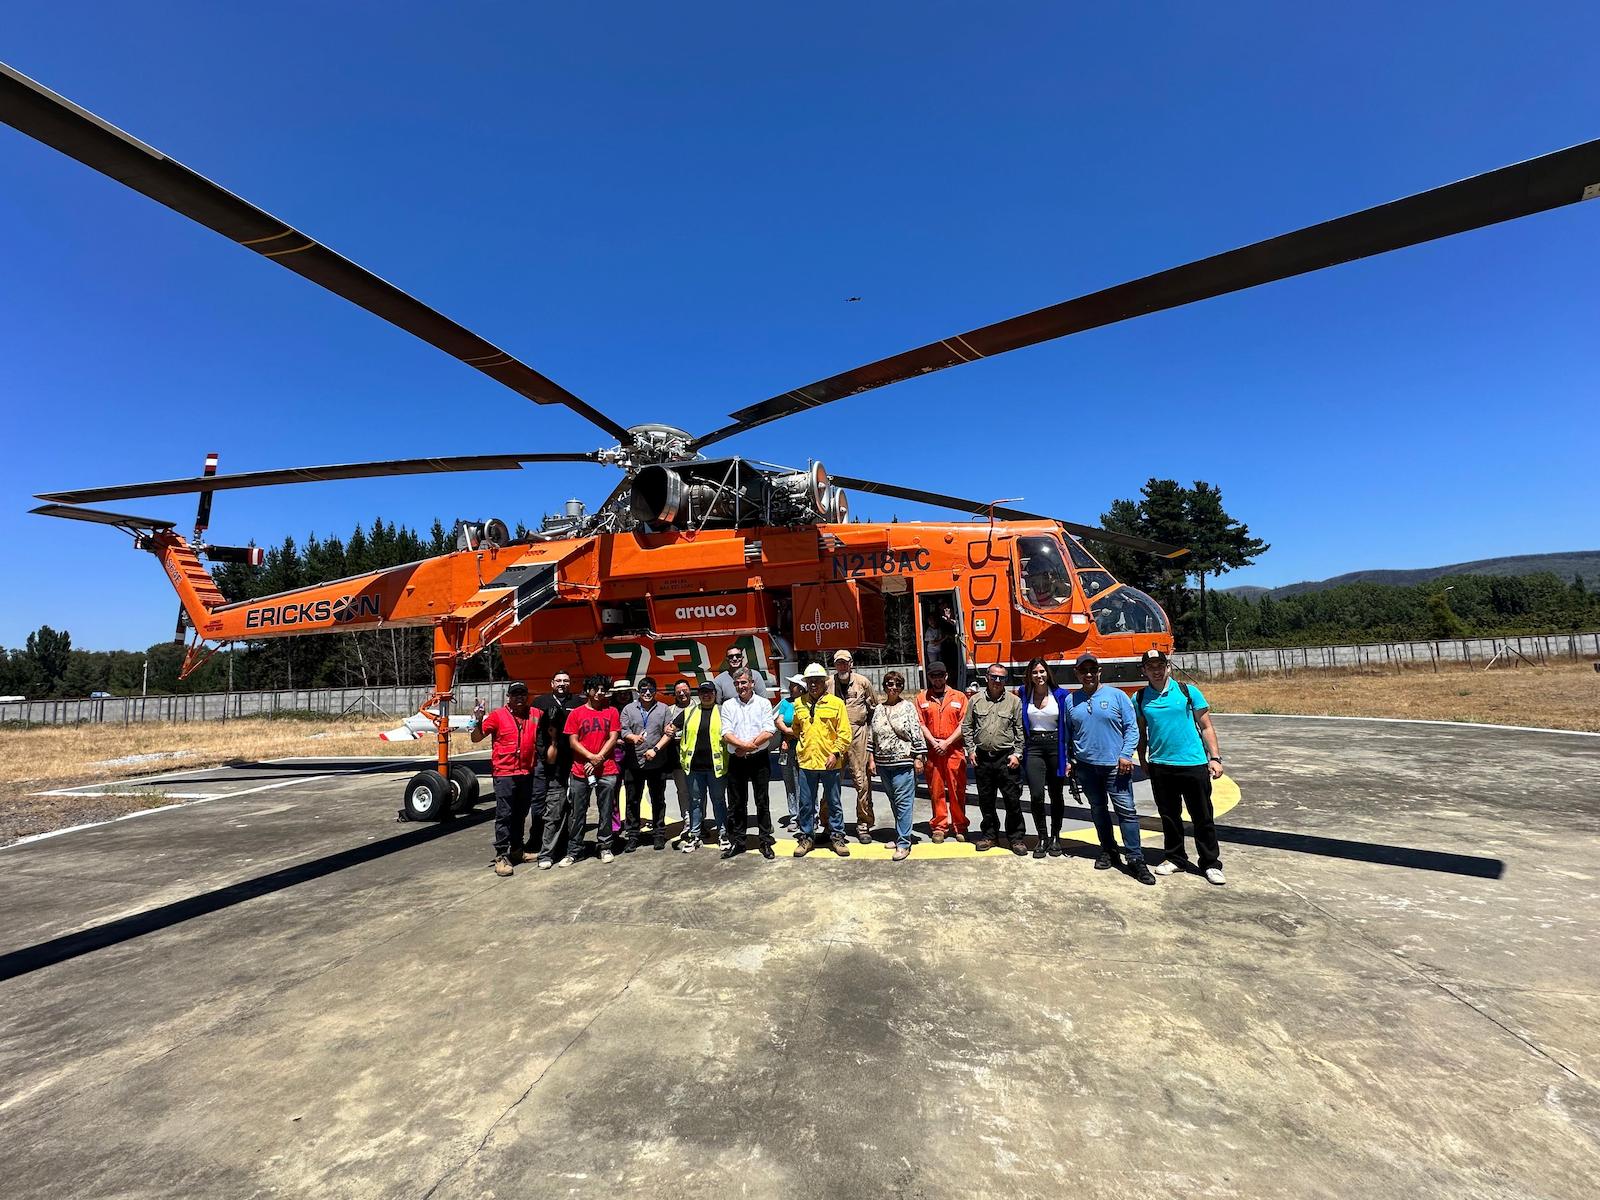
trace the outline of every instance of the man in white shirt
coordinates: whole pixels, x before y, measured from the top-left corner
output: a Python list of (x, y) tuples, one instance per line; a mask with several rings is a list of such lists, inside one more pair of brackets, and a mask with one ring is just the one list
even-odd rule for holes
[(770, 743), (777, 733), (771, 702), (756, 693), (754, 677), (747, 667), (732, 672), (736, 695), (720, 704), (722, 737), (729, 754), (726, 780), (728, 817), (727, 828), (729, 843), (722, 853), (724, 860), (747, 850), (748, 792), (754, 788), (760, 853), (768, 862), (775, 858), (769, 796), (771, 777)]

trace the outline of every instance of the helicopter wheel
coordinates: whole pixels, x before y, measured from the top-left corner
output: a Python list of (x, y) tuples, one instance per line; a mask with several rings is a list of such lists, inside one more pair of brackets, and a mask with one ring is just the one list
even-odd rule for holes
[(449, 780), (453, 797), (453, 809), (455, 813), (464, 814), (470, 811), (480, 798), (480, 782), (477, 774), (469, 765), (457, 763), (449, 766)]
[(407, 819), (413, 821), (438, 821), (446, 819), (450, 812), (453, 790), (437, 770), (429, 769), (417, 773), (407, 784), (404, 796), (404, 812)]

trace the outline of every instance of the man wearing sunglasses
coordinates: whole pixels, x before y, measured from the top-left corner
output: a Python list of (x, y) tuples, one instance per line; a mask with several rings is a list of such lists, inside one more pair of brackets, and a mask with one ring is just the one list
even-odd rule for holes
[(1118, 863), (1120, 855), (1109, 809), (1114, 808), (1126, 851), (1128, 873), (1142, 884), (1154, 885), (1157, 881), (1144, 861), (1132, 787), (1133, 760), (1140, 735), (1134, 705), (1119, 688), (1100, 686), (1100, 663), (1092, 653), (1084, 653), (1076, 660), (1075, 671), (1081, 687), (1071, 694), (1067, 709), (1067, 732), (1071, 772), (1087, 795), (1101, 850), (1094, 868), (1104, 870)]
[(632, 751), (625, 760), (625, 792), (624, 853), (637, 849), (641, 834), (641, 809), (644, 792), (649, 792), (654, 850), (666, 848), (665, 786), (672, 753), (660, 753), (656, 748), (665, 735), (670, 706), (657, 702), (657, 680), (648, 676), (639, 681), (636, 699), (621, 710), (622, 738)]

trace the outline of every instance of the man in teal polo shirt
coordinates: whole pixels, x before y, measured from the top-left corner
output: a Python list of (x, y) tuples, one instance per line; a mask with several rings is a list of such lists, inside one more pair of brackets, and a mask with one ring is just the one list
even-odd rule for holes
[(1163, 827), (1166, 855), (1154, 874), (1169, 875), (1188, 866), (1184, 846), (1183, 808), (1187, 806), (1193, 826), (1199, 869), (1210, 884), (1225, 884), (1212, 806), (1212, 781), (1224, 773), (1206, 699), (1196, 685), (1171, 680), (1166, 653), (1152, 648), (1142, 657), (1142, 668), (1148, 684), (1136, 694), (1134, 703), (1139, 729), (1138, 756), (1146, 769)]

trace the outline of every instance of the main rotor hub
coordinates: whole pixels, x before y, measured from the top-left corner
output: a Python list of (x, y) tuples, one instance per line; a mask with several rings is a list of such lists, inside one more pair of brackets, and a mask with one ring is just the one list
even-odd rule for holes
[(683, 429), (661, 423), (646, 423), (629, 427), (628, 432), (632, 440), (631, 446), (624, 447), (633, 466), (641, 466), (653, 463), (698, 457), (691, 447), (693, 436)]

